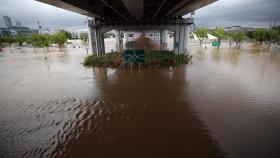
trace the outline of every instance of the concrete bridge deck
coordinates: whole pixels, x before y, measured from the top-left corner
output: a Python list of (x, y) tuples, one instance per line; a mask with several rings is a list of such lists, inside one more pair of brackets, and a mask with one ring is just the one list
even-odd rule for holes
[(193, 19), (182, 19), (183, 15), (193, 12), (198, 9), (218, 0), (37, 0), (42, 2), (91, 17), (94, 19), (88, 22), (89, 28), (89, 34), (90, 46), (93, 54), (99, 55), (103, 55), (105, 51), (103, 34), (108, 31), (115, 29), (116, 30), (116, 35), (117, 45), (121, 45), (122, 41), (120, 37), (120, 30), (148, 30), (157, 29), (162, 30), (161, 43), (166, 43), (166, 29), (173, 31), (175, 35), (174, 42), (174, 53), (187, 53), (187, 41), (190, 29), (190, 25), (193, 23)]

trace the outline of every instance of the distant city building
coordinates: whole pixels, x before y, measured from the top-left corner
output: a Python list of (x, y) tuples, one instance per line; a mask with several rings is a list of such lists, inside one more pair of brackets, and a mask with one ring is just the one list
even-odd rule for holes
[(4, 21), (6, 28), (8, 28), (12, 27), (12, 25), (11, 18), (7, 16), (3, 16)]
[(47, 34), (52, 35), (56, 33), (57, 32), (48, 28), (40, 28), (42, 29), (38, 32), (41, 34)]
[(16, 27), (21, 27), (21, 22), (17, 21), (16, 22)]
[(3, 16), (4, 21), (6, 26), (6, 28), (0, 28), (0, 35), (3, 36), (11, 36), (9, 35), (15, 36), (19, 35), (21, 36), (25, 36), (25, 37), (29, 36), (33, 33), (38, 34), (39, 32), (39, 30), (35, 29), (29, 29), (28, 27), (24, 27), (20, 24), (22, 23), (18, 21), (15, 22), (16, 26), (13, 26), (12, 23), (11, 18), (7, 16)]
[(231, 26), (229, 27), (225, 27), (225, 31), (228, 32), (246, 32), (244, 33), (249, 32), (253, 32), (255, 29), (251, 27), (247, 27), (235, 26)]

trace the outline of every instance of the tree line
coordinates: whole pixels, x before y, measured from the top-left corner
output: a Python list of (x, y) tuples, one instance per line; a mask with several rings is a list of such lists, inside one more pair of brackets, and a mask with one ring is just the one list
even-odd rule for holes
[(44, 34), (31, 34), (31, 35), (27, 37), (21, 36), (23, 35), (11, 36), (6, 36), (0, 37), (0, 45), (3, 43), (7, 43), (11, 48), (12, 46), (12, 44), (17, 44), (21, 49), (23, 45), (25, 43), (31, 44), (33, 47), (40, 48), (47, 48), (47, 49), (53, 44), (57, 44), (61, 51), (62, 46), (67, 42), (67, 40), (72, 38), (72, 34), (64, 30), (60, 30), (60, 31), (52, 35)]
[(199, 40), (200, 41), (200, 45), (202, 45), (203, 41), (207, 38), (207, 34), (209, 33), (216, 37), (217, 37), (219, 43), (223, 40), (225, 40), (229, 42), (231, 48), (233, 42), (234, 43), (235, 43), (237, 48), (240, 49), (241, 43), (247, 38), (251, 40), (252, 43), (253, 41), (253, 40), (257, 43), (263, 44), (261, 43), (265, 42), (269, 43), (269, 49), (271, 44), (273, 43), (275, 45), (280, 42), (280, 26), (276, 26), (278, 27), (273, 27), (269, 29), (262, 28), (258, 28), (254, 31), (247, 32), (247, 33), (239, 31), (227, 32), (222, 28), (216, 28), (215, 30), (211, 31), (205, 28), (199, 28), (194, 32)]

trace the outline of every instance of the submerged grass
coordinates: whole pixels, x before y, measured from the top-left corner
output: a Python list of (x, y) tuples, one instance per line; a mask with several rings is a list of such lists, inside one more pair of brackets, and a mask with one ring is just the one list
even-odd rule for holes
[[(158, 67), (175, 66), (184, 64), (188, 64), (190, 60), (190, 56), (187, 54), (175, 54), (171, 51), (156, 51), (152, 50), (154, 51), (146, 51), (145, 54), (144, 63), (141, 64), (145, 67)], [(126, 63), (123, 58), (123, 53), (115, 52), (111, 53), (109, 53), (102, 56), (95, 56), (91, 55), (86, 57), (83, 63), (84, 66), (94, 66), (113, 67), (123, 67), (130, 64)]]

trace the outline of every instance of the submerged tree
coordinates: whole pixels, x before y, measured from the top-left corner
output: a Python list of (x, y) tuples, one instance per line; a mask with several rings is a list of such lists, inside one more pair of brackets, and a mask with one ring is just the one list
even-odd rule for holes
[(230, 32), (228, 33), (226, 33), (226, 38), (228, 41), (231, 49), (233, 41), (232, 34), (234, 33)]
[(84, 32), (80, 33), (80, 38), (83, 42), (87, 42), (88, 40), (88, 33)]
[(48, 49), (53, 42), (52, 37), (52, 36), (47, 34), (43, 34), (42, 36), (41, 34), (42, 44), (41, 45), (46, 48)]
[(272, 36), (272, 41), (274, 44), (276, 48), (276, 43), (280, 42), (280, 26), (275, 26), (277, 27), (274, 27), (271, 29), (275, 31), (273, 37)]
[(3, 41), (4, 41), (2, 36), (0, 36), (0, 48), (2, 45)]
[(70, 39), (68, 40), (72, 39), (72, 34), (69, 32), (65, 30), (60, 30), (59, 33), (61, 33), (66, 34), (64, 35), (68, 38), (66, 39)]
[(254, 36), (254, 32), (250, 31), (249, 32), (248, 31), (246, 35), (249, 39), (250, 37), (251, 43), (253, 40)]
[(15, 39), (15, 43), (17, 43), (20, 48), (21, 50), (22, 48), (22, 46), (25, 41), (26, 43), (26, 38), (20, 35), (18, 36), (16, 36)]
[(31, 34), (31, 36), (29, 36), (28, 40), (26, 41), (34, 47), (37, 47), (37, 44), (40, 39), (39, 40), (39, 35), (37, 34), (33, 34), (35, 33)]
[(266, 34), (266, 29), (262, 28), (257, 28), (259, 29), (256, 29), (254, 33), (254, 37), (258, 43), (259, 41), (261, 44), (264, 40), (265, 42)]
[(12, 44), (15, 43), (15, 38), (12, 36), (4, 36), (3, 41), (5, 42), (3, 43), (8, 43), (11, 49)]
[(208, 30), (205, 28), (199, 28), (194, 32), (198, 38), (200, 42), (200, 44), (201, 46), (203, 41), (207, 36)]
[(241, 32), (233, 32), (231, 35), (233, 40), (236, 44), (236, 46), (239, 50), (241, 45), (241, 44), (245, 39), (245, 33)]
[(2, 45), (3, 41), (4, 41), (2, 36), (0, 36), (0, 52), (2, 48)]
[[(225, 33), (224, 28), (217, 28), (211, 33), (218, 38), (218, 42), (222, 42), (220, 41), (226, 38), (226, 31)], [(219, 46), (218, 47), (219, 49)]]
[(52, 43), (52, 36), (47, 34), (32, 34), (28, 39), (28, 43), (32, 44), (34, 46), (32, 47), (44, 48), (44, 47), (48, 49), (49, 47)]
[(267, 30), (265, 35), (266, 37), (266, 42), (267, 40), (269, 42), (268, 49), (269, 52), (271, 45), (272, 42), (275, 46), (278, 41), (279, 43), (279, 35), (277, 31), (278, 30), (271, 29), (269, 30)]
[(57, 32), (59, 33), (54, 34), (52, 38), (53, 43), (57, 44), (59, 47), (61, 51), (62, 46), (67, 42), (67, 38), (65, 34), (62, 32)]

